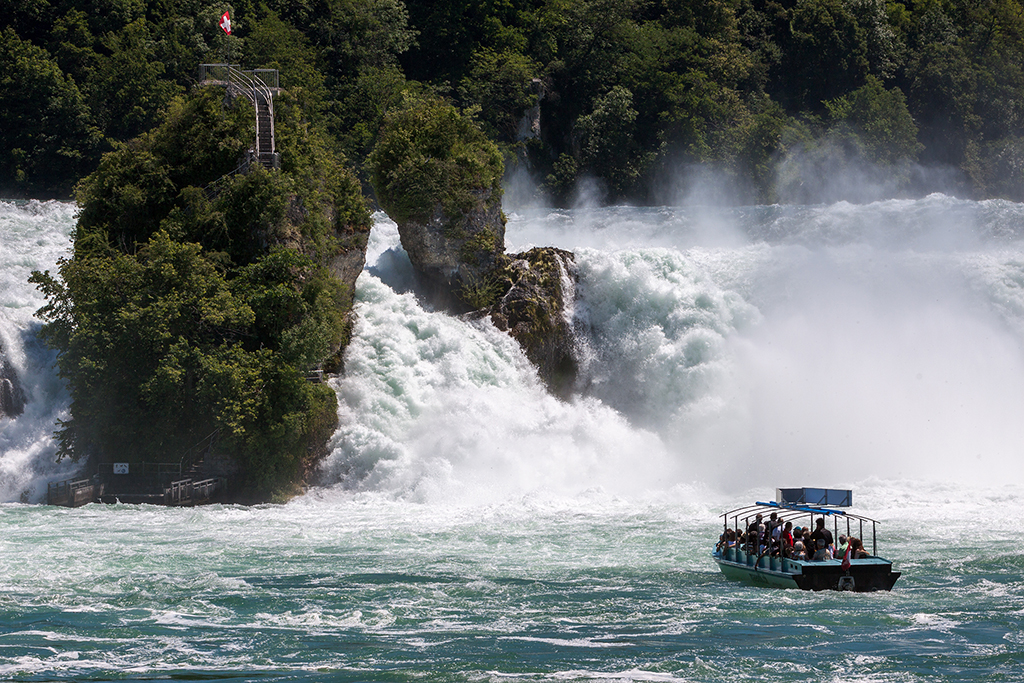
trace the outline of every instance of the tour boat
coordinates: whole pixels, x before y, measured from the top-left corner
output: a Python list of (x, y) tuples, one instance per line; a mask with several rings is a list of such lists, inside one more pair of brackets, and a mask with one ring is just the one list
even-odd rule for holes
[(865, 551), (870, 550), (870, 557), (854, 559), (847, 555), (825, 560), (793, 559), (770, 547), (757, 547), (757, 543), (743, 545), (720, 542), (712, 555), (727, 578), (759, 586), (813, 590), (849, 590), (861, 592), (891, 589), (901, 574), (892, 570), (892, 562), (877, 555), (876, 527), (879, 523), (872, 519), (847, 512), (839, 508), (852, 506), (852, 490), (799, 488), (795, 489), (777, 489), (776, 502), (759, 502), (723, 513), (724, 529), (728, 532), (730, 519), (737, 534), (757, 521), (758, 514), (767, 523), (773, 513), (780, 524), (790, 521), (796, 525), (805, 519), (810, 528), (816, 528), (816, 520), (823, 519), (836, 540), (841, 534), (863, 539), (867, 525), (871, 531), (871, 544), (863, 543)]

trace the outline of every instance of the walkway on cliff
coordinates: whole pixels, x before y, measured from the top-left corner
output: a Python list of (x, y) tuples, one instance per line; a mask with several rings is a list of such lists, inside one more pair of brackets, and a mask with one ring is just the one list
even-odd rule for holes
[(243, 70), (237, 65), (223, 64), (200, 64), (199, 79), (201, 85), (226, 87), (230, 96), (245, 96), (255, 107), (256, 135), (254, 148), (250, 152), (250, 163), (254, 161), (269, 169), (279, 167), (279, 156), (276, 151), (274, 132), (274, 117), (273, 96), (280, 92), (279, 81), (279, 72), (275, 69), (265, 69)]

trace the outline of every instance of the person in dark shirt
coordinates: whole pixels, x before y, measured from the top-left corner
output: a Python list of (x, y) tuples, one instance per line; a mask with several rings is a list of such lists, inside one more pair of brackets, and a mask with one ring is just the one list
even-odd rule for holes
[(834, 541), (832, 533), (825, 527), (825, 521), (824, 517), (816, 519), (816, 530), (811, 534), (811, 538), (815, 543), (819, 539), (823, 539), (825, 542), (825, 546), (831, 549)]

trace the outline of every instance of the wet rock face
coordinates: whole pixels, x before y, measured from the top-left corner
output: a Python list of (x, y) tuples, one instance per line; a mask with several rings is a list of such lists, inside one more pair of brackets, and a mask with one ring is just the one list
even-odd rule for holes
[(477, 200), (473, 209), (455, 217), (448, 216), (441, 205), (437, 206), (428, 221), (408, 220), (398, 224), (401, 242), (414, 268), (432, 299), (446, 308), (462, 312), (477, 308), (476, 293), (490, 280), (504, 251), (505, 221), (500, 205), (500, 197), (488, 190), (474, 192)]
[(14, 369), (3, 355), (4, 350), (0, 349), (0, 417), (15, 417), (21, 414), (24, 409), (26, 398)]
[(552, 247), (543, 247), (507, 257), (507, 263), (502, 270), (508, 290), (489, 311), (491, 319), (499, 329), (505, 330), (519, 342), (529, 358), (537, 367), (540, 375), (554, 395), (566, 399), (573, 393), (578, 370), (576, 347), (572, 318), (578, 272), (573, 253)]

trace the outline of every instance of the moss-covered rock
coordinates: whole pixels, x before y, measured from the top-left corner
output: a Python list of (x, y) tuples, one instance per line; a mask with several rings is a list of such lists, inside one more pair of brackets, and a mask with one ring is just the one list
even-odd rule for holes
[(572, 323), (572, 313), (578, 275), (574, 255), (570, 252), (551, 247), (531, 249), (527, 252), (506, 257), (505, 262), (495, 277), (504, 293), (488, 311), (493, 322), (500, 329), (508, 331), (521, 345), (552, 393), (567, 399), (574, 389), (578, 369), (575, 340)]

